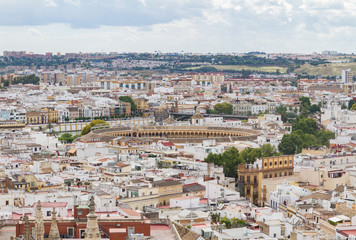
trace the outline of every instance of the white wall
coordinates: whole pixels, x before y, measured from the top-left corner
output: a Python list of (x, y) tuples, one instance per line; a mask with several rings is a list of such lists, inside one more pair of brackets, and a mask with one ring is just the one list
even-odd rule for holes
[(199, 197), (191, 197), (187, 198), (183, 197), (185, 199), (180, 198), (176, 198), (170, 199), (170, 207), (181, 207), (183, 209), (195, 208), (199, 206)]

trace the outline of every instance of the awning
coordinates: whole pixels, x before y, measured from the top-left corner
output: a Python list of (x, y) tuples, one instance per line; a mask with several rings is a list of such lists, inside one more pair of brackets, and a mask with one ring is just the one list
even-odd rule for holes
[(77, 150), (75, 148), (71, 148), (67, 153), (71, 154), (75, 154)]

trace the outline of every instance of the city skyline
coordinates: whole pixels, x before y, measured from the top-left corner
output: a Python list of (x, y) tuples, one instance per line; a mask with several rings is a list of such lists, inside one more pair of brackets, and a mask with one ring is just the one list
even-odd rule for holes
[(0, 18), (0, 52), (7, 50), (22, 50), (42, 53), (47, 52), (152, 52), (156, 51), (167, 52), (191, 52), (212, 53), (261, 51), (266, 52), (292, 52), (303, 53), (320, 52), (327, 49), (348, 53), (356, 52), (353, 42), (355, 38), (354, 29), (356, 3), (350, 0), (342, 1), (330, 0), (326, 1), (312, 0), (294, 1), (290, 0), (262, 1), (256, 0), (252, 1), (234, 0), (223, 1), (219, 0), (193, 1), (149, 1), (141, 0), (133, 1), (55, 0), (29, 1), (19, 0), (11, 1), (1, 0), (0, 5), (4, 11)]

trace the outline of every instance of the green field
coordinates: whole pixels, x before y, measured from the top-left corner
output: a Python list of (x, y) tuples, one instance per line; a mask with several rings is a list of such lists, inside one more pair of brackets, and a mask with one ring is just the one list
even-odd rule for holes
[(341, 75), (341, 71), (344, 69), (350, 68), (352, 72), (356, 72), (356, 62), (351, 62), (349, 63), (332, 63), (320, 64), (317, 66), (313, 66), (309, 64), (305, 64), (300, 67), (295, 69), (295, 73), (306, 73), (310, 75), (314, 75), (329, 76)]
[[(206, 67), (213, 67), (221, 71), (226, 70), (226, 71), (230, 70), (237, 71), (247, 70), (254, 71), (268, 72), (275, 73), (277, 70), (278, 69), (280, 73), (285, 73), (287, 69), (287, 67), (271, 66), (256, 66), (238, 65), (210, 65)], [(195, 70), (200, 68), (202, 67), (193, 67), (189, 68), (186, 69), (190, 70)]]

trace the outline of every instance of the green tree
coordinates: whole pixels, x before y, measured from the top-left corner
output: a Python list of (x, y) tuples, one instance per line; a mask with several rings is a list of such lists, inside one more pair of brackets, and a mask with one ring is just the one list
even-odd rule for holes
[(221, 219), (220, 220), (220, 224), (225, 224), (225, 225), (227, 229), (231, 229), (232, 225), (231, 221), (226, 217), (225, 217)]
[(240, 152), (234, 147), (230, 148), (221, 154), (215, 154), (211, 153), (205, 158), (205, 162), (210, 162), (223, 167), (225, 176), (237, 178), (237, 169), (239, 164), (248, 163), (254, 163), (258, 159), (262, 157), (267, 157), (279, 155), (276, 149), (269, 144), (265, 144), (260, 148), (247, 148)]
[(119, 99), (120, 101), (125, 102), (129, 102), (131, 105), (131, 112), (136, 112), (137, 108), (137, 106), (134, 102), (132, 98), (129, 96), (120, 96)]
[(315, 134), (318, 129), (317, 121), (311, 118), (306, 118), (300, 117), (297, 122), (293, 127), (294, 130), (299, 130), (299, 129), (303, 131), (304, 133)]
[(102, 124), (107, 124), (107, 122), (103, 120), (97, 119), (92, 121), (91, 120), (90, 124), (86, 125), (82, 130), (81, 132), (81, 136), (88, 134), (95, 125)]
[(16, 85), (19, 84), (33, 84), (38, 85), (40, 81), (39, 77), (38, 77), (33, 74), (31, 75), (20, 77), (15, 77), (13, 81), (12, 80), (12, 84)]
[(281, 118), (283, 122), (287, 122), (288, 121), (287, 114), (287, 108), (283, 105), (281, 105), (276, 108), (276, 112), (280, 114), (281, 116)]
[(275, 146), (273, 146), (270, 144), (264, 144), (260, 149), (261, 153), (261, 157), (267, 157), (274, 156), (278, 156), (279, 154)]
[(215, 164), (215, 165), (222, 166), (224, 170), (224, 174), (228, 177), (237, 177), (237, 166), (242, 163), (242, 160), (238, 151), (236, 148), (232, 147), (227, 150), (222, 154), (212, 154), (211, 152), (205, 160), (207, 162), (211, 162)]
[(355, 103), (355, 102), (352, 98), (350, 101), (349, 99), (348, 105), (348, 109), (351, 109), (352, 107)]
[(73, 135), (69, 133), (65, 133), (60, 137), (57, 139), (60, 140), (62, 142), (68, 143), (72, 143), (78, 136), (79, 135)]
[(300, 97), (299, 100), (301, 101), (301, 105), (305, 107), (309, 107), (311, 104), (310, 99), (307, 97)]
[(327, 130), (321, 129), (323, 130), (318, 131), (316, 135), (317, 140), (320, 145), (324, 145), (328, 146), (330, 142), (330, 139), (334, 139), (335, 137), (335, 133)]
[(310, 111), (312, 113), (320, 112), (320, 106), (316, 104), (313, 104), (312, 106), (311, 104)]
[(219, 103), (214, 106), (214, 112), (218, 114), (224, 114), (231, 115), (233, 112), (233, 108), (232, 104), (225, 102), (223, 103)]
[(303, 148), (314, 146), (324, 146), (324, 145), (328, 146), (330, 140), (336, 136), (333, 132), (319, 128), (315, 120), (310, 118), (297, 117), (297, 121), (294, 125), (293, 130), (290, 134), (285, 134), (282, 139), (281, 143), (278, 145), (278, 149), (281, 153), (286, 154), (291, 154), (300, 153)]
[(288, 155), (293, 154), (295, 154), (296, 150), (296, 146), (292, 139), (292, 138), (289, 134), (285, 134), (282, 139), (279, 145), (278, 146), (278, 150), (284, 154)]
[(356, 103), (354, 103), (351, 108), (350, 110), (355, 111), (356, 111)]

